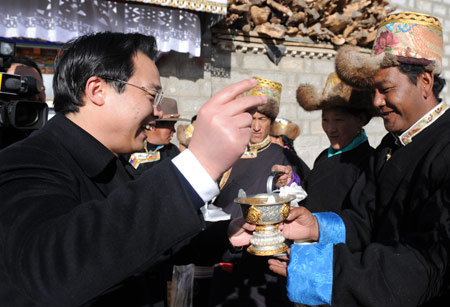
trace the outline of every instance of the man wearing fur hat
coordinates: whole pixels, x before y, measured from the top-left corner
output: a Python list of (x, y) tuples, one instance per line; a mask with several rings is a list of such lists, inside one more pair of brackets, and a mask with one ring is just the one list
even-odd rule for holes
[[(450, 271), (450, 115), (447, 105), (437, 97), (446, 82), (440, 77), (443, 44), (441, 23), (431, 16), (413, 12), (407, 12), (389, 16), (381, 23), (371, 57), (365, 56), (345, 47), (340, 50), (336, 60), (336, 69), (341, 79), (355, 86), (373, 88), (374, 105), (378, 109), (388, 133), (377, 148), (369, 171), (359, 178), (352, 192), (351, 208), (340, 213), (318, 213), (313, 215), (305, 208), (294, 209), (283, 229), (283, 234), (290, 239), (310, 239), (319, 242), (308, 245), (295, 245), (291, 247), (290, 262), (287, 268), (289, 297), (293, 301), (309, 305), (328, 304), (336, 306), (448, 306), (449, 299)], [(286, 266), (277, 261), (270, 261), (272, 270), (286, 275)]]
[[(283, 148), (270, 142), (270, 129), (279, 112), (279, 105), (281, 93), (281, 84), (266, 79), (254, 78), (258, 80), (258, 85), (246, 94), (251, 95), (268, 96), (267, 104), (257, 109), (253, 116), (251, 138), (246, 150), (239, 160), (222, 176), (219, 186), (221, 190), (214, 204), (230, 214), (233, 218), (242, 216), (240, 206), (233, 201), (238, 195), (240, 189), (244, 190), (248, 195), (252, 194), (263, 193), (267, 192), (267, 181), (272, 171), (272, 166), (277, 165), (288, 173), (281, 185), (288, 185), (292, 179), (292, 168), (284, 153)], [(284, 285), (280, 287), (278, 277), (268, 270), (266, 257), (256, 256), (246, 253), (242, 253), (242, 259), (229, 259), (234, 265), (232, 272), (227, 272), (218, 267), (214, 273), (211, 300), (211, 306), (224, 306), (238, 301), (240, 306), (280, 306), (291, 305), (287, 299)], [(305, 163), (304, 169), (295, 172), (305, 174), (310, 170)]]
[[(268, 96), (268, 102), (263, 106), (259, 107), (253, 116), (251, 138), (246, 150), (239, 160), (222, 176), (219, 186), (221, 191), (214, 204), (223, 208), (225, 212), (230, 213), (233, 218), (241, 216), (240, 207), (232, 201), (237, 197), (239, 189), (243, 189), (248, 194), (253, 194), (266, 192), (267, 183), (267, 179), (271, 173), (271, 169), (273, 165), (280, 165), (285, 166), (290, 165), (281, 147), (271, 143), (269, 134), (271, 127), (279, 112), (279, 107), (282, 85), (272, 81), (254, 77), (259, 81), (258, 85), (246, 94), (251, 95), (260, 95)], [(306, 169), (299, 170), (293, 169), (297, 174), (301, 173), (306, 174), (309, 170), (306, 164), (303, 165)], [(291, 175), (282, 185), (288, 185), (292, 177)]]

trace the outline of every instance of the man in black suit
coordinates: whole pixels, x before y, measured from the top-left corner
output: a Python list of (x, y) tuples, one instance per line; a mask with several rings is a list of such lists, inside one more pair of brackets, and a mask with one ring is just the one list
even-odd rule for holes
[(205, 223), (197, 209), (219, 192), (215, 180), (240, 157), (250, 137), (251, 115), (248, 111), (264, 103), (265, 99), (256, 96), (235, 98), (256, 84), (256, 80), (245, 80), (230, 86), (214, 95), (200, 110), (190, 148), (171, 160), (164, 161), (150, 171), (138, 177), (134, 169), (121, 155), (143, 150), (147, 125), (162, 115), (159, 106), (162, 96), (159, 73), (153, 61), (156, 51), (154, 38), (135, 33), (129, 34), (105, 32), (82, 36), (66, 45), (57, 65), (53, 81), (55, 116), (41, 129), (29, 137), (6, 148), (0, 154), (0, 306), (76, 306), (83, 305), (106, 306), (151, 306), (151, 289), (146, 286), (146, 273), (161, 260), (169, 257), (204, 229)]

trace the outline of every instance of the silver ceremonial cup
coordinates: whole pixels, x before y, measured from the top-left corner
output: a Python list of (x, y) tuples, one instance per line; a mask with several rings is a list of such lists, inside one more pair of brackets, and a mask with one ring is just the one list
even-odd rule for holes
[[(234, 200), (235, 203), (240, 204), (243, 215), (247, 222), (256, 225), (256, 229), (253, 234), (253, 236), (250, 240), (251, 245), (246, 249), (249, 253), (260, 256), (269, 256), (279, 254), (284, 252), (289, 248), (284, 242), (285, 240), (278, 228), (279, 223), (288, 217), (290, 210), (290, 202), (295, 199), (295, 196), (289, 195), (282, 197), (277, 193), (260, 193), (262, 194), (248, 195)], [(274, 201), (268, 202), (270, 196), (272, 196)]]

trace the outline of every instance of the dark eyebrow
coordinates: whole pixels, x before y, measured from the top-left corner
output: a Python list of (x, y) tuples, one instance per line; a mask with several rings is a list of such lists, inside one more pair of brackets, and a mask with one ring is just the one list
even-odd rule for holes
[(384, 79), (378, 82), (375, 82), (373, 85), (373, 87), (389, 86), (393, 84), (392, 80)]
[(150, 85), (146, 88), (151, 89), (160, 90), (163, 88), (159, 85), (156, 85), (152, 83), (150, 83)]

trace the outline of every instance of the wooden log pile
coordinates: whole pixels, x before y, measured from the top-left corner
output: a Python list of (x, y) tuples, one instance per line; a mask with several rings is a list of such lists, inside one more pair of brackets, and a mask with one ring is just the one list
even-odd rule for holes
[(395, 8), (387, 9), (388, 1), (384, 0), (230, 0), (228, 6), (228, 13), (222, 24), (225, 28), (241, 30), (245, 32), (256, 32), (260, 35), (278, 39), (295, 38), (303, 39), (308, 38), (316, 42), (324, 42), (336, 45), (350, 44), (365, 47), (370, 47), (375, 38), (377, 26)]

